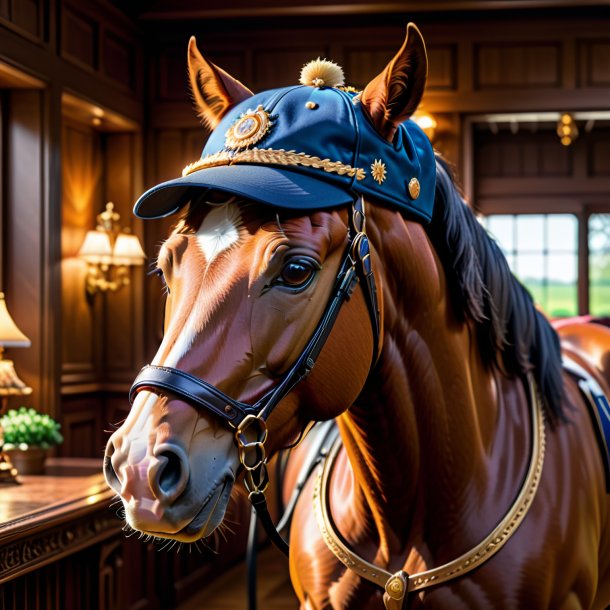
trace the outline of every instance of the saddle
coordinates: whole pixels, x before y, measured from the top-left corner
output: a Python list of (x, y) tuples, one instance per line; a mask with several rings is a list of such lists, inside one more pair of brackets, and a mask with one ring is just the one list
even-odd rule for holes
[(564, 324), (557, 329), (562, 345), (564, 369), (574, 378), (587, 404), (604, 466), (607, 493), (610, 493), (610, 403), (608, 397), (610, 390), (610, 330), (601, 325), (593, 323), (579, 323)]

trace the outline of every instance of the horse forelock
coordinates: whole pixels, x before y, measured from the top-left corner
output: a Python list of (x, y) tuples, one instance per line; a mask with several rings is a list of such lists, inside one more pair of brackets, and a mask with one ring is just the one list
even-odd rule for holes
[(457, 314), (472, 321), (477, 325), (479, 343), (483, 358), (510, 375), (522, 375), (528, 371), (533, 371), (552, 422), (563, 419), (563, 404), (565, 400), (559, 341), (555, 332), (543, 314), (537, 310), (530, 294), (513, 275), (498, 245), (480, 224), (456, 187), (447, 163), (437, 156), (437, 185), (433, 218), (426, 230), (446, 272), (449, 289)]

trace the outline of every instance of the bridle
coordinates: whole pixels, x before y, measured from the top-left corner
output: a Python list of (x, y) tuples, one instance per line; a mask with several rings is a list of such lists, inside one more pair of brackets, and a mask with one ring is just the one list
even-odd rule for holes
[(371, 261), (369, 241), (366, 232), (366, 221), (364, 201), (361, 196), (353, 201), (348, 232), (348, 244), (337, 274), (332, 293), (320, 321), (302, 352), (280, 381), (254, 404), (245, 403), (234, 399), (206, 381), (175, 368), (150, 364), (143, 367), (130, 389), (129, 398), (131, 405), (140, 391), (169, 392), (183, 399), (194, 407), (204, 409), (218, 418), (234, 432), (241, 463), (245, 470), (244, 482), (251, 501), (267, 533), (278, 548), (287, 554), (288, 546), (273, 525), (267, 509), (264, 493), (269, 483), (265, 445), (267, 434), (266, 421), (277, 405), (302, 381), (309, 375), (332, 330), (344, 303), (349, 300), (358, 282), (362, 283), (371, 320), (373, 339), (373, 365), (378, 358), (380, 331), (380, 315), (376, 288)]

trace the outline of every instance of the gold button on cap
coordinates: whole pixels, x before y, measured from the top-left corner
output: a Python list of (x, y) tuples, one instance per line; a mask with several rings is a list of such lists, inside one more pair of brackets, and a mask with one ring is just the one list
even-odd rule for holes
[(410, 197), (414, 200), (418, 198), (420, 193), (420, 184), (417, 178), (412, 178), (409, 183), (408, 188), (409, 193)]

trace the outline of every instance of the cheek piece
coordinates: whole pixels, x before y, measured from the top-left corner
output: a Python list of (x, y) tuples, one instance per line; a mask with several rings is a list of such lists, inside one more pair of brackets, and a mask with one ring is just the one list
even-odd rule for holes
[(266, 464), (267, 458), (264, 445), (267, 438), (266, 420), (273, 410), (292, 389), (309, 375), (338, 317), (342, 306), (350, 297), (359, 281), (364, 291), (371, 321), (373, 338), (373, 350), (372, 365), (376, 363), (379, 349), (380, 317), (376, 287), (371, 262), (369, 241), (366, 232), (366, 221), (364, 201), (361, 195), (353, 202), (347, 247), (338, 271), (331, 297), (319, 322), (303, 351), (279, 382), (254, 404), (245, 403), (232, 398), (211, 384), (176, 368), (153, 365), (145, 365), (136, 378), (130, 390), (129, 399), (132, 404), (137, 394), (143, 390), (159, 394), (169, 392), (183, 399), (196, 408), (202, 408), (218, 418), (234, 432), (241, 463), (245, 471), (244, 483), (249, 493), (249, 497), (267, 533), (276, 546), (287, 554), (288, 546), (274, 527), (268, 512), (264, 494), (269, 481)]

